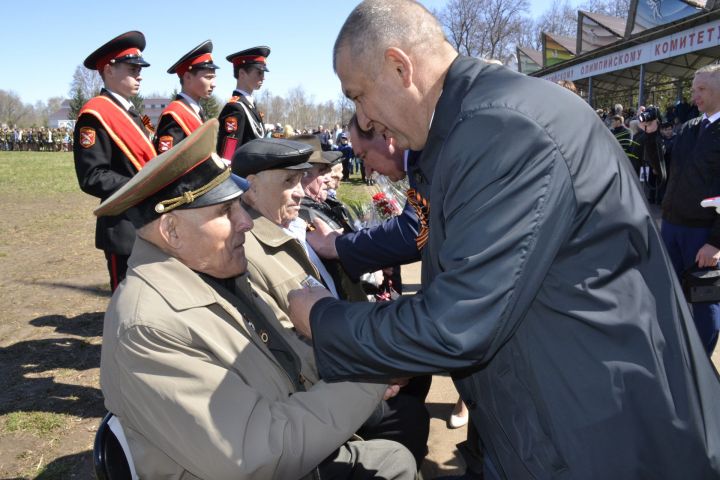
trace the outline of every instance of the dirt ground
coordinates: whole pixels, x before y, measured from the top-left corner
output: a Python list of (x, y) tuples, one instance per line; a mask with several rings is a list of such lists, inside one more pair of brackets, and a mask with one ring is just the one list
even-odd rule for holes
[[(103, 313), (109, 299), (104, 257), (93, 245), (94, 219), (91, 214), (97, 200), (78, 192), (49, 194), (25, 193), (5, 193), (0, 189), (0, 274), (0, 303), (3, 307), (0, 319), (0, 463), (0, 479), (94, 479), (91, 450), (95, 431), (105, 411), (99, 386), (99, 368)], [(430, 454), (423, 469), (425, 478), (462, 472), (462, 463), (456, 456), (455, 444), (465, 439), (465, 429), (447, 430), (445, 421), (457, 397), (449, 378), (435, 377), (428, 401), (431, 418)], [(419, 269), (416, 265), (403, 272), (407, 282), (419, 278)], [(717, 352), (713, 358), (717, 366), (719, 360)]]

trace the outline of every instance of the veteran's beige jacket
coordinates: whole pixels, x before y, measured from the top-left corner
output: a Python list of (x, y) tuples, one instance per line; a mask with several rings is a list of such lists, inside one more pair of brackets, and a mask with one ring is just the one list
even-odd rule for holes
[[(379, 402), (386, 387), (376, 384), (315, 382), (316, 371), (304, 364), (303, 371), (309, 391), (293, 393), (293, 383), (237, 310), (211, 288), (193, 271), (147, 242), (138, 238), (130, 258), (127, 278), (112, 298), (105, 318), (101, 367), (101, 384), (107, 408), (119, 417), (125, 430), (138, 474), (143, 478), (224, 479), (290, 479), (303, 477), (338, 447), (351, 437)], [(244, 276), (237, 282), (266, 317), (273, 314), (251, 287)], [(299, 349), (310, 348), (288, 335), (288, 339)]]
[(245, 247), (251, 281), (256, 287), (272, 296), (279, 308), (275, 313), (286, 327), (293, 327), (286, 315), (289, 310), (287, 295), (293, 289), (303, 288), (301, 283), (307, 275), (311, 275), (317, 280), (321, 280), (320, 274), (309, 258), (302, 245), (298, 240), (284, 232), (282, 228), (272, 222), (251, 207), (244, 205), (253, 220), (254, 225), (251, 231), (247, 234)]

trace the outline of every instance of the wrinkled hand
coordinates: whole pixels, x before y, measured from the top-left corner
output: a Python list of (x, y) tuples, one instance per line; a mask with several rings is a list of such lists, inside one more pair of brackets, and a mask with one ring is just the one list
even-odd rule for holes
[(337, 259), (338, 257), (337, 251), (335, 247), (335, 240), (339, 237), (343, 230), (333, 230), (326, 222), (319, 218), (315, 218), (312, 223), (315, 228), (314, 231), (307, 232), (306, 236), (306, 240), (320, 257), (328, 259)]
[(713, 246), (709, 244), (704, 244), (697, 253), (695, 260), (699, 267), (703, 268), (708, 267), (715, 267), (720, 259), (720, 250)]
[(383, 397), (383, 400), (387, 400), (394, 397), (399, 393), (400, 389), (408, 384), (410, 378), (405, 377), (401, 378), (391, 379)]
[(647, 133), (652, 133), (657, 131), (659, 126), (659, 121), (656, 119), (648, 122), (640, 122), (639, 125), (640, 128)]
[(296, 329), (298, 333), (310, 339), (312, 338), (309, 315), (312, 308), (316, 302), (322, 298), (328, 297), (332, 297), (331, 293), (326, 289), (322, 287), (313, 287), (293, 290), (289, 292), (288, 296), (289, 306), (289, 317)]

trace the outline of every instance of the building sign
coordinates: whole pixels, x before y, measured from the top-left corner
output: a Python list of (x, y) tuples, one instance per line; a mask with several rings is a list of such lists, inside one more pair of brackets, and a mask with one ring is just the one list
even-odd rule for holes
[(555, 82), (561, 80), (576, 80), (620, 70), (642, 64), (649, 63), (720, 45), (720, 21), (715, 21), (666, 36), (655, 40), (578, 64), (542, 77), (543, 78)]

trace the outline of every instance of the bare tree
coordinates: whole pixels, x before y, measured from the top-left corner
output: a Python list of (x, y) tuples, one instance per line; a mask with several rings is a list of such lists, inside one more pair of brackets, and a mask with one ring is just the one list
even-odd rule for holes
[[(352, 101), (345, 96), (344, 94), (340, 94), (336, 103), (336, 110), (337, 114), (335, 123), (338, 123), (342, 125), (347, 125), (355, 110)], [(329, 124), (332, 122), (326, 122)]]
[(538, 27), (541, 32), (550, 33), (568, 37), (575, 37), (577, 34), (577, 10), (569, 4), (568, 0), (554, 0), (550, 7), (539, 19), (537, 23)]
[(630, 5), (630, 0), (588, 0), (579, 6), (580, 10), (605, 14), (605, 15), (623, 18), (627, 18)]
[(540, 27), (538, 23), (529, 17), (523, 17), (518, 21), (518, 25), (513, 37), (513, 42), (515, 46), (524, 47), (528, 47), (536, 50), (540, 50), (542, 46), (541, 44)]
[(480, 43), (479, 38), (482, 27), (480, 20), (480, 12), (482, 8), (483, 0), (450, 0), (443, 9), (433, 12), (444, 27), (448, 41), (457, 49), (460, 54), (471, 56), (479, 56), (482, 51), (482, 46)]
[(81, 108), (89, 99), (97, 95), (102, 87), (103, 83), (101, 78), (97, 71), (88, 69), (81, 65), (77, 65), (71, 83), (69, 95), (70, 95), (70, 119), (76, 119)]
[(528, 10), (528, 0), (450, 0), (446, 6), (435, 14), (445, 29), (448, 40), (461, 54), (477, 57), (503, 59), (509, 55), (514, 47), (515, 37), (520, 28), (524, 13)]
[(15, 92), (11, 91), (0, 90), (0, 124), (6, 124), (10, 127), (21, 124), (21, 123), (28, 114), (29, 109)]
[(87, 98), (91, 98), (99, 93), (103, 85), (102, 79), (97, 71), (88, 69), (81, 65), (78, 65), (73, 75), (73, 78), (71, 82), (71, 92), (79, 88)]

